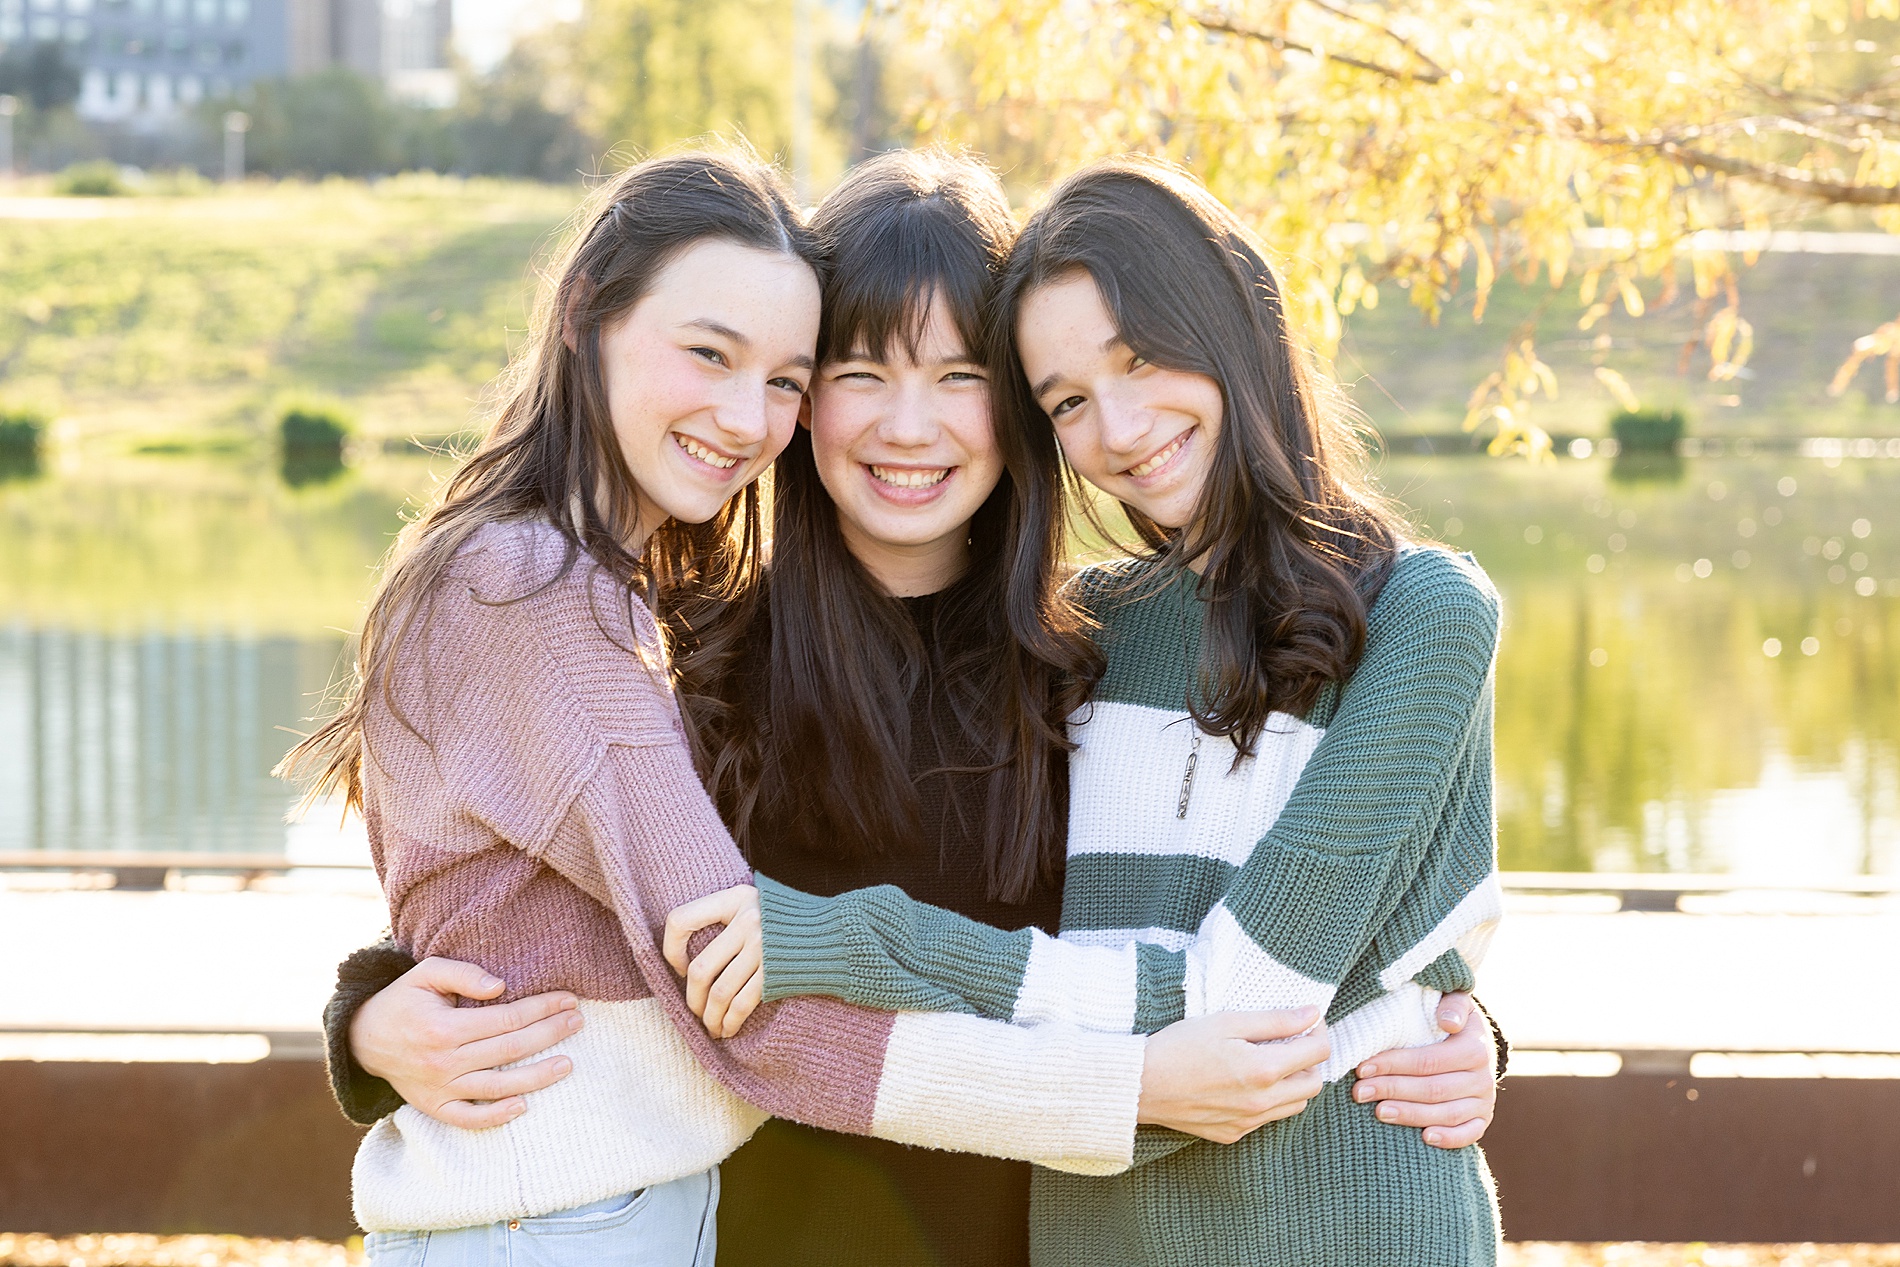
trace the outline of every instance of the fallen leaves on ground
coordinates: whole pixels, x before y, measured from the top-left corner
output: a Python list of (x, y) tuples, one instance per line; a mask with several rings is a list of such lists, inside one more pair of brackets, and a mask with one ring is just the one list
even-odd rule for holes
[[(0, 1267), (360, 1267), (367, 1262), (360, 1248), (317, 1240), (277, 1240), (214, 1235), (162, 1236), (135, 1234), (99, 1234), (57, 1238), (34, 1234), (0, 1234)], [(1721, 1245), (1637, 1243), (1577, 1244), (1527, 1242), (1506, 1244), (1499, 1267), (1900, 1267), (1900, 1245)]]
[(367, 1261), (360, 1249), (314, 1239), (280, 1240), (218, 1235), (159, 1236), (140, 1234), (96, 1234), (56, 1238), (42, 1235), (0, 1233), (0, 1267), (359, 1267)]

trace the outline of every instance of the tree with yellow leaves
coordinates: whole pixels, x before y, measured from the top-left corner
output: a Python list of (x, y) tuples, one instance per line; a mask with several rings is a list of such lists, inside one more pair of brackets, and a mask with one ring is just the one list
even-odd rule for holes
[[(1729, 253), (1759, 251), (1764, 233), (1839, 206), (1900, 233), (1900, 0), (1315, 0), (922, 0), (897, 7), (891, 18), (951, 69), (926, 82), (917, 113), (925, 128), (1019, 160), (1016, 176), (1035, 178), (1098, 155), (1135, 149), (1177, 157), (1252, 221), (1281, 257), (1292, 294), (1323, 353), (1336, 348), (1343, 317), (1399, 288), (1433, 321), (1460, 287), (1472, 287), (1477, 319), (1500, 273), (1575, 291), (1586, 331), (1618, 306), (1633, 317), (1677, 291), (1677, 260), (1689, 255), (1705, 371), (1718, 382), (1739, 372), (1753, 343)], [(1558, 385), (1527, 327), (1508, 338), (1503, 365), (1473, 392), (1466, 425), (1495, 427), (1494, 451), (1538, 451), (1549, 443), (1526, 410)], [(1613, 367), (1599, 366), (1598, 380), (1627, 407), (1635, 396)], [(1889, 351), (1900, 338), (1887, 326), (1849, 364)]]

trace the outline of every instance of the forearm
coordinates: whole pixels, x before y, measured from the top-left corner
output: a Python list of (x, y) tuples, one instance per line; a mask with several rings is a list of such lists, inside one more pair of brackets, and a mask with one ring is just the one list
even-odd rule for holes
[(662, 916), (673, 906), (747, 877), (744, 867), (681, 751), (617, 747), (545, 852), (549, 863), (597, 891), (617, 917), (637, 967), (697, 1060), (731, 1091), (768, 1112), (821, 1127), (936, 1147), (1018, 1158), (1091, 1174), (1125, 1167), (1131, 1154), (1142, 1061), (1142, 1040), (1053, 1029), (1033, 1032), (971, 1017), (869, 1010), (826, 998), (801, 998), (762, 1007), (735, 1039), (713, 1041), (687, 1007), (680, 984), (661, 954)]
[(323, 1016), (327, 1071), (334, 1097), (346, 1118), (360, 1125), (372, 1125), (404, 1104), (402, 1096), (385, 1080), (368, 1073), (356, 1059), (350, 1047), (350, 1026), (358, 1010), (373, 996), (415, 966), (415, 960), (389, 939), (356, 950), (337, 966), (337, 987), (324, 1007)]

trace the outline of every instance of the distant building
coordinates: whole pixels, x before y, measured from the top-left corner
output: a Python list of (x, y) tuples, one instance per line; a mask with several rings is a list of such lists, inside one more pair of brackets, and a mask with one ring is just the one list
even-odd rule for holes
[(77, 112), (90, 121), (156, 125), (206, 97), (223, 97), (255, 80), (302, 74), (339, 64), (383, 81), (392, 94), (443, 106), (453, 101), (454, 83), (449, 60), (453, 0), (0, 0), (0, 51), (22, 42), (57, 42), (82, 76)]

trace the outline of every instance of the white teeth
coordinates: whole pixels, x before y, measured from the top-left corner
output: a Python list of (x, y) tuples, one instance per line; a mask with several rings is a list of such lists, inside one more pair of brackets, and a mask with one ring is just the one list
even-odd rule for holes
[(720, 469), (730, 469), (738, 463), (739, 458), (722, 456), (687, 436), (681, 435), (676, 437), (679, 444), (688, 454), (705, 463)]
[(1139, 478), (1143, 477), (1164, 465), (1182, 448), (1191, 432), (1184, 432), (1181, 436), (1140, 464), (1129, 469), (1127, 474), (1132, 477)]
[(927, 470), (904, 469), (870, 465), (869, 469), (876, 479), (893, 487), (906, 488), (923, 488), (935, 486), (947, 478), (951, 468), (939, 468)]

